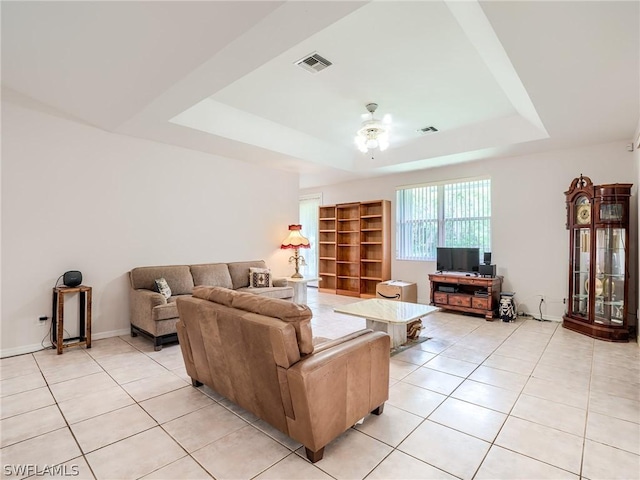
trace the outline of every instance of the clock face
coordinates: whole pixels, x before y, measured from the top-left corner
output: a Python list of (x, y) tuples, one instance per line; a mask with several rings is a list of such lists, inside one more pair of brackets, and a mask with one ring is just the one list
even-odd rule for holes
[(576, 222), (579, 224), (589, 224), (591, 217), (591, 205), (578, 205), (576, 212)]

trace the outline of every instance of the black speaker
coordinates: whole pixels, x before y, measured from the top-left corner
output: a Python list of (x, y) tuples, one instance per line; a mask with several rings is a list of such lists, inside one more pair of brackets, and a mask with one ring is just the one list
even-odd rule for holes
[(479, 268), (479, 274), (482, 276), (490, 277), (492, 278), (496, 276), (496, 266), (494, 265), (480, 265)]
[(491, 252), (484, 252), (484, 264), (486, 265), (490, 265), (491, 263)]
[(63, 284), (68, 287), (74, 287), (79, 286), (82, 282), (82, 275), (80, 271), (66, 271), (63, 276)]

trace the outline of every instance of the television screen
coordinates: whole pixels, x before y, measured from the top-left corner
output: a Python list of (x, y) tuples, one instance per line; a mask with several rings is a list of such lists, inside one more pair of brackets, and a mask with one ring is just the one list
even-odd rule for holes
[(464, 272), (476, 272), (479, 270), (480, 258), (480, 248), (465, 248), (437, 247), (437, 265), (436, 270), (439, 271)]

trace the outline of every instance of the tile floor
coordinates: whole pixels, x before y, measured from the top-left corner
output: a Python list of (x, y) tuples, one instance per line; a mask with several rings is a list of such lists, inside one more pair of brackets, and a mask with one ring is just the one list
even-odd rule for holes
[[(381, 417), (370, 416), (326, 447), (324, 459), (312, 466), (305, 458), (302, 446), (205, 387), (193, 388), (184, 370), (179, 345), (171, 345), (156, 353), (148, 340), (126, 336), (95, 341), (92, 349), (72, 348), (59, 357), (50, 350), (0, 360), (2, 478), (22, 478), (30, 475), (95, 479), (431, 479), (640, 479), (640, 350), (636, 343), (614, 344), (595, 340), (566, 330), (556, 323), (519, 320), (514, 323), (486, 322), (481, 318), (438, 312), (425, 320), (428, 340), (391, 358), (390, 398)], [(314, 312), (314, 335), (335, 338), (363, 327), (364, 321), (332, 312), (334, 305), (358, 300), (309, 291), (309, 304)]]

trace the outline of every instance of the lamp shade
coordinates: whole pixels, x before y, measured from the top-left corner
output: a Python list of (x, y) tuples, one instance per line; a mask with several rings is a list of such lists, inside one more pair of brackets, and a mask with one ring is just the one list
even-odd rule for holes
[(283, 249), (287, 249), (291, 248), (295, 249), (300, 248), (310, 248), (310, 243), (308, 239), (301, 235), (300, 231), (303, 225), (295, 224), (293, 225), (289, 225), (289, 235), (283, 241), (280, 248)]

